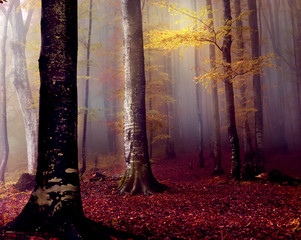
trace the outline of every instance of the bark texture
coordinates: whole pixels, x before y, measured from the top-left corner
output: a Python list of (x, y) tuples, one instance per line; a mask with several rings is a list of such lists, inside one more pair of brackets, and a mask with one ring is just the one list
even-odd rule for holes
[(77, 87), (76, 80), (77, 58), (77, 2), (72, 0), (63, 1), (49, 0), (42, 0), (42, 14), (41, 25), (42, 43), (39, 64), (41, 81), (40, 92), (39, 132), (38, 151), (38, 162), (36, 178), (36, 184), (29, 201), (19, 216), (5, 227), (7, 231), (34, 232), (38, 231), (51, 233), (63, 239), (104, 239), (109, 238), (97, 229), (96, 225), (89, 220), (85, 219), (82, 208), (78, 168), (77, 143)]
[[(254, 107), (258, 110), (255, 113), (255, 155), (256, 173), (260, 173), (265, 171), (264, 162), (264, 155), (263, 132), (263, 110), (262, 97), (261, 82), (261, 78), (259, 74), (255, 74), (253, 77)], [(251, 29), (251, 40), (252, 58), (255, 60), (259, 58), (260, 54), (260, 50), (259, 35), (257, 17), (257, 6), (256, 1), (248, 0), (248, 7), (251, 12), (249, 16), (249, 25)]]
[(144, 59), (142, 26), (141, 7), (140, 0), (121, 0), (122, 8), (123, 27), (124, 45), (124, 58), (125, 80), (124, 120), (124, 149), (126, 168), (125, 174), (119, 185), (118, 192), (122, 193), (139, 194), (137, 193), (150, 194), (161, 191), (165, 188), (154, 178), (151, 168), (148, 151), (146, 128), (145, 86), (145, 78)]
[(23, 17), (22, 10), (18, 7), (20, 7), (20, 0), (13, 1), (14, 5), (11, 18), (12, 34), (11, 46), (12, 52), (14, 80), (14, 84), (17, 94), (24, 122), (27, 148), (28, 172), (31, 174), (35, 174), (37, 158), (37, 140), (38, 133), (37, 122), (37, 115), (36, 110), (33, 106), (33, 100), (30, 87), (27, 70), (26, 55), (25, 51), (26, 41), (26, 37), (33, 12), (33, 9), (29, 10), (25, 21), (23, 21)]
[(227, 31), (224, 37), (222, 49), (224, 66), (224, 71), (227, 76), (224, 80), (225, 87), (226, 105), (226, 116), (228, 128), (228, 137), (231, 149), (231, 158), (232, 160), (230, 176), (229, 177), (237, 180), (240, 179), (241, 162), (240, 157), (239, 140), (237, 132), (235, 114), (234, 98), (234, 94), (233, 85), (231, 77), (232, 73), (231, 62), (231, 25), (228, 24), (231, 19), (231, 15), (230, 0), (223, 0), (224, 8), (224, 20), (227, 27)]

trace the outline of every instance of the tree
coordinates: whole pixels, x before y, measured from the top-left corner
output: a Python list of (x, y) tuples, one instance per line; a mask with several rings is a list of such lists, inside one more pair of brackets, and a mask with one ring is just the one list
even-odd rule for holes
[(86, 170), (86, 146), (87, 126), (88, 115), (89, 101), (89, 91), (90, 71), (90, 59), (91, 43), (92, 23), (92, 18), (93, 0), (90, 0), (89, 5), (89, 19), (88, 36), (86, 48), (86, 59), (87, 63), (86, 68), (86, 78), (87, 78), (85, 82), (85, 95), (84, 116), (83, 127), (82, 148), (82, 167), (80, 170), (80, 174), (83, 174)]
[(38, 162), (35, 187), (27, 204), (19, 216), (5, 227), (5, 230), (27, 232), (49, 232), (64, 239), (104, 239), (109, 238), (99, 230), (98, 225), (84, 217), (80, 193), (80, 186), (78, 170), (77, 141), (77, 83), (76, 79), (77, 61), (77, 2), (72, 0), (63, 1), (49, 0), (42, 0), (42, 10), (41, 27), (42, 43), (39, 62), (40, 78), (41, 82), (40, 91), (39, 133), (38, 148)]
[(6, 10), (4, 6), (0, 6), (0, 8), (4, 15), (3, 33), (2, 38), (0, 42), (1, 60), (0, 65), (0, 183), (5, 183), (5, 172), (7, 164), (9, 153), (9, 146), (7, 132), (7, 109), (6, 104), (7, 106), (6, 87), (6, 49), (7, 35), (8, 21), (13, 5), (13, 1)]
[(149, 159), (147, 142), (146, 125), (145, 89), (145, 77), (144, 60), (143, 39), (142, 26), (141, 5), (140, 0), (121, 0), (122, 13), (124, 46), (125, 89), (124, 110), (124, 150), (126, 166), (126, 170), (118, 188), (118, 193), (123, 193), (138, 194), (136, 193), (150, 194), (163, 191), (165, 187), (157, 181), (153, 175)]
[[(199, 139), (198, 147), (198, 151), (199, 163), (201, 168), (204, 168), (205, 160), (204, 156), (203, 155), (204, 148), (203, 139), (203, 121), (201, 111), (201, 106), (202, 98), (201, 89), (199, 84), (198, 83), (195, 87), (196, 99), (196, 109), (198, 121), (198, 141)], [(200, 65), (200, 59), (199, 49), (195, 47), (195, 51), (194, 56), (195, 57), (194, 61), (195, 67), (194, 65), (195, 71), (195, 75), (198, 76), (200, 75), (198, 69)], [(198, 1), (194, 0), (194, 8), (197, 13), (197, 2)]]
[[(205, 82), (206, 86), (210, 81), (223, 80), (225, 84), (226, 108), (226, 116), (228, 128), (228, 136), (231, 148), (232, 169), (229, 177), (239, 179), (240, 177), (240, 158), (239, 141), (236, 126), (233, 84), (234, 79), (239, 76), (251, 76), (262, 73), (262, 69), (266, 66), (271, 67), (271, 62), (272, 56), (269, 54), (251, 59), (232, 59), (231, 55), (232, 33), (233, 23), (242, 18), (245, 13), (242, 13), (239, 17), (232, 19), (231, 15), (230, 0), (223, 1), (224, 16), (223, 19), (224, 24), (217, 28), (213, 28), (213, 18), (205, 18), (208, 11), (206, 8), (198, 12), (191, 11), (187, 9), (179, 7), (175, 4), (169, 4), (164, 1), (157, 0), (152, 4), (167, 8), (174, 15), (183, 15), (193, 23), (180, 30), (155, 30), (150, 32), (150, 43), (146, 47), (160, 48), (168, 52), (183, 47), (193, 46), (200, 47), (207, 45), (213, 45), (222, 55), (222, 59), (209, 60), (211, 67), (207, 72), (202, 72), (200, 76), (196, 77), (199, 81)], [(196, 22), (200, 23), (196, 29)]]
[[(213, 148), (214, 166), (214, 170), (213, 174), (216, 175), (223, 174), (224, 172), (222, 168), (221, 159), (221, 140), (220, 125), (219, 104), (218, 94), (217, 83), (217, 79), (212, 79), (212, 85), (211, 83), (212, 93), (212, 102), (213, 124), (213, 129), (212, 138)], [(209, 51), (210, 67), (214, 69), (216, 68), (215, 63), (216, 58), (215, 47), (214, 45), (210, 44), (209, 47)], [(213, 19), (212, 5), (212, 1), (210, 0), (206, 0), (206, 4), (208, 8), (208, 17), (209, 19)], [(210, 26), (210, 31), (214, 32), (214, 25), (213, 21), (212, 21), (209, 26)]]
[(230, 0), (223, 0), (224, 8), (224, 17), (225, 25), (227, 26), (223, 41), (222, 50), (224, 64), (223, 65), (224, 72), (226, 73), (226, 77), (224, 79), (225, 88), (226, 104), (226, 114), (228, 129), (228, 137), (231, 148), (231, 156), (232, 162), (231, 167), (230, 178), (240, 179), (241, 162), (240, 157), (239, 141), (237, 132), (235, 115), (234, 96), (233, 83), (230, 77), (232, 75), (231, 58), (231, 41), (232, 43), (231, 36), (231, 15)]
[[(263, 109), (262, 100), (261, 79), (260, 74), (254, 74), (253, 79), (254, 102), (254, 106), (256, 110), (255, 115), (255, 150), (256, 172), (259, 173), (264, 172), (265, 168), (264, 167), (264, 158), (263, 135)], [(260, 52), (259, 37), (257, 17), (257, 6), (256, 1), (248, 0), (248, 7), (251, 12), (249, 16), (249, 25), (251, 29), (251, 39), (252, 59), (255, 60), (260, 57)]]
[[(296, 77), (296, 99), (298, 110), (299, 118), (301, 122), (301, 90), (300, 92), (301, 84), (301, 32), (301, 17), (299, 13), (299, 12), (301, 8), (300, 2), (299, 1), (299, 5), (296, 0), (288, 0), (289, 10), (290, 8), (290, 14), (292, 26), (293, 47), (294, 51), (294, 66), (290, 68), (294, 71), (295, 71)], [(300, 132), (299, 136), (301, 137), (301, 125), (299, 125)]]
[(11, 20), (12, 34), (11, 47), (13, 55), (13, 63), (14, 83), (23, 117), (25, 129), (27, 150), (28, 167), (28, 171), (30, 174), (34, 174), (36, 169), (37, 153), (37, 138), (38, 134), (36, 109), (32, 106), (33, 104), (33, 98), (31, 92), (27, 71), (26, 54), (25, 48), (26, 44), (26, 37), (30, 24), (33, 12), (33, 9), (30, 8), (24, 22), (23, 17), (22, 9), (20, 9), (20, 0), (15, 0), (10, 4), (13, 4), (13, 8)]
[[(248, 117), (247, 102), (247, 98), (246, 94), (247, 86), (246, 79), (242, 79), (242, 82), (238, 84), (240, 84), (241, 105), (242, 105), (243, 137), (244, 160), (242, 168), (242, 175), (244, 179), (248, 180), (254, 177), (254, 171), (253, 158), (255, 154), (253, 150), (252, 143), (251, 133), (250, 128)], [(242, 60), (243, 60), (245, 52), (245, 48), (243, 32), (239, 29), (243, 29), (243, 23), (241, 19), (236, 20), (237, 34), (237, 57)], [(241, 14), (241, 5), (240, 0), (234, 0), (235, 13), (235, 17), (238, 18)]]

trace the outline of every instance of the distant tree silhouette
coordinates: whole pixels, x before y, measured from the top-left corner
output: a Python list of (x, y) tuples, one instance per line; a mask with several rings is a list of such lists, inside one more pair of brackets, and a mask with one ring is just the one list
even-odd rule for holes
[(0, 8), (4, 15), (4, 20), (3, 27), (2, 38), (0, 42), (0, 51), (1, 55), (0, 66), (0, 183), (5, 183), (5, 172), (8, 160), (9, 152), (9, 147), (7, 131), (7, 112), (6, 81), (6, 57), (7, 59), (6, 52), (7, 31), (8, 29), (8, 21), (12, 8), (13, 4), (10, 4), (7, 10), (2, 5)]

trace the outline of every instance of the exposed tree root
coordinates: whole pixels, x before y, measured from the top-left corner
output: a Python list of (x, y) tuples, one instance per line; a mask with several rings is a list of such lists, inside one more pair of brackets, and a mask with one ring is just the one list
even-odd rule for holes
[(141, 194), (148, 195), (152, 195), (152, 194), (164, 192), (168, 187), (165, 185), (160, 183), (154, 178), (152, 174), (146, 174), (149, 176), (145, 176), (142, 174), (135, 175), (133, 174), (126, 174), (121, 180), (117, 189), (117, 193), (121, 194), (128, 193), (132, 195)]

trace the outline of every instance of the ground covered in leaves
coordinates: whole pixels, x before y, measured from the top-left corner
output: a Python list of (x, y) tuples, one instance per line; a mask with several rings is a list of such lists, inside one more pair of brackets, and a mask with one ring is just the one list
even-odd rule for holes
[[(141, 235), (148, 239), (301, 239), (301, 187), (288, 186), (257, 181), (251, 182), (232, 182), (226, 180), (226, 176), (218, 177), (212, 177), (210, 164), (204, 169), (198, 168), (195, 160), (193, 169), (189, 168), (190, 158), (194, 160), (194, 156), (183, 156), (177, 159), (156, 161), (153, 165), (154, 174), (161, 182), (169, 186), (169, 190), (163, 193), (150, 196), (143, 196), (115, 195), (114, 190), (119, 181), (115, 177), (93, 181), (89, 181), (89, 173), (82, 180), (82, 192), (83, 206), (86, 216), (96, 221), (101, 221), (105, 225), (116, 229)], [(18, 192), (12, 186), (0, 189), (0, 227), (15, 217), (27, 202), (30, 192)], [(291, 169), (285, 169), (287, 173), (295, 175), (300, 174), (301, 157), (289, 158), (285, 161), (285, 167), (290, 166)], [(267, 163), (267, 168), (283, 166), (279, 161), (283, 162), (283, 156), (274, 158)], [(122, 173), (122, 167), (118, 167), (113, 170), (103, 169), (103, 173), (108, 176), (116, 175)]]

